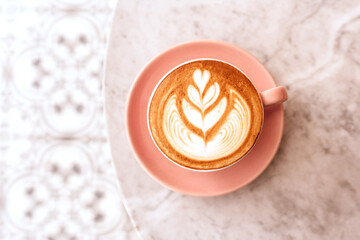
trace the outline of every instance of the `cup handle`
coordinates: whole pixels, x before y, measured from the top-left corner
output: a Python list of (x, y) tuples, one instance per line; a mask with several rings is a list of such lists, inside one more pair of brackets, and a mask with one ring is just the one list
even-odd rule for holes
[(264, 107), (267, 107), (273, 105), (282, 103), (288, 99), (288, 97), (286, 89), (282, 86), (278, 86), (264, 91), (260, 93), (260, 96), (263, 103)]

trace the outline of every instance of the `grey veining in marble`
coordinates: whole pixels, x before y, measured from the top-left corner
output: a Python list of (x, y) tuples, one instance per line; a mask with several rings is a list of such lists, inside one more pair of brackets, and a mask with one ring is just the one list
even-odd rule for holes
[[(115, 16), (108, 52), (105, 86), (106, 111), (112, 152), (127, 208), (143, 239), (360, 239), (360, 40), (360, 1), (234, 1), (145, 1), (120, 1)], [(285, 129), (281, 146), (271, 165), (257, 180), (242, 189), (222, 197), (200, 198), (185, 196), (162, 187), (143, 171), (129, 148), (124, 131), (124, 106), (129, 87), (139, 71), (150, 59), (169, 47), (182, 42), (197, 39), (219, 39), (238, 45), (255, 55), (269, 70), (279, 85), (286, 86), (290, 97), (285, 106)]]

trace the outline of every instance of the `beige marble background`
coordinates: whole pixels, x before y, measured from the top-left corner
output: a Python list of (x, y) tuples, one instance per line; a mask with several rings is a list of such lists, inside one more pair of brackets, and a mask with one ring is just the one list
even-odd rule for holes
[[(360, 127), (360, 1), (241, 1), (201, 0), (193, 1), (170, 1), (154, 0), (121, 2), (116, 10), (109, 46), (105, 84), (105, 104), (112, 152), (127, 209), (144, 239), (340, 239), (353, 240), (360, 239), (360, 157), (359, 153)], [(282, 144), (271, 165), (257, 180), (240, 190), (224, 196), (211, 198), (198, 198), (181, 195), (164, 188), (146, 174), (137, 162), (127, 143), (124, 128), (124, 105), (129, 88), (139, 70), (153, 57), (173, 44), (196, 39), (216, 39), (231, 42), (251, 52), (267, 67), (279, 85), (285, 85), (289, 94), (289, 99), (285, 105), (285, 129)]]

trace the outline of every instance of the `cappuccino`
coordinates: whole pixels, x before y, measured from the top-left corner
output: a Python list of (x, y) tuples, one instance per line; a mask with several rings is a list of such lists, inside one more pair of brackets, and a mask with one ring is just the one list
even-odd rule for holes
[(239, 70), (233, 66), (222, 61), (207, 59), (202, 59), (185, 63), (174, 69), (161, 80), (155, 89), (149, 102), (148, 115), (148, 123), (152, 138), (161, 152), (171, 160), (180, 165), (191, 169), (202, 170), (220, 169), (233, 164), (247, 154), (255, 143), (261, 131), (263, 120), (263, 108), (261, 100), (257, 91), (249, 79)]

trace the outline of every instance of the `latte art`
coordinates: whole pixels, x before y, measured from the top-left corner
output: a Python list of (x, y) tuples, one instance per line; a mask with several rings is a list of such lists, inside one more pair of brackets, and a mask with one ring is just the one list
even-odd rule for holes
[[(196, 69), (193, 75), (194, 82), (197, 86), (189, 85), (187, 92), (190, 103), (184, 98), (181, 100), (182, 104), (182, 110), (187, 120), (195, 127), (201, 130), (201, 134), (196, 133), (188, 129), (181, 117), (180, 111), (177, 107), (176, 102), (177, 95), (171, 96), (165, 105), (163, 121), (163, 129), (166, 137), (170, 144), (180, 153), (190, 158), (195, 158), (199, 160), (214, 160), (231, 154), (237, 150), (242, 143), (249, 130), (250, 125), (247, 117), (250, 113), (249, 109), (246, 103), (236, 91), (230, 89), (230, 102), (224, 97), (214, 105), (214, 103), (220, 96), (220, 87), (216, 82), (204, 92), (204, 89), (211, 75), (206, 69), (203, 73), (200, 69)], [(221, 118), (224, 114), (228, 104), (232, 105), (232, 109), (228, 115), (220, 122)], [(209, 138), (207, 134), (216, 124), (220, 128)], [(207, 111), (211, 106), (211, 110)]]
[(262, 123), (262, 106), (257, 92), (250, 81), (238, 70), (230, 65), (223, 62), (212, 60), (199, 60), (182, 65), (167, 75), (159, 85), (153, 94), (149, 108), (149, 125), (152, 136), (157, 146), (168, 158), (181, 165), (196, 169), (211, 169), (220, 168), (231, 164), (239, 159), (248, 152), (256, 140), (260, 131)]

